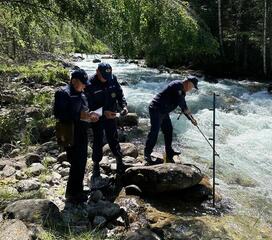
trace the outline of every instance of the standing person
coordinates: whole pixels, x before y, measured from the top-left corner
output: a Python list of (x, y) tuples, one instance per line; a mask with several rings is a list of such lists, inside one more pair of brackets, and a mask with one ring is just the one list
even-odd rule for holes
[(121, 148), (119, 143), (118, 136), (116, 120), (116, 115), (118, 107), (122, 109), (120, 114), (125, 115), (128, 113), (127, 104), (122, 89), (117, 80), (116, 76), (112, 74), (112, 67), (107, 63), (99, 63), (95, 75), (91, 77), (90, 82), (86, 89), (86, 94), (88, 99), (90, 110), (94, 111), (102, 107), (102, 115), (98, 122), (92, 123), (93, 137), (94, 137), (93, 144), (93, 152), (92, 156), (93, 164), (93, 173), (91, 181), (95, 185), (96, 179), (99, 179), (100, 173), (99, 163), (102, 159), (103, 155), (103, 141), (104, 131), (105, 129), (106, 138), (112, 152), (116, 159), (117, 167), (117, 175), (121, 175), (125, 169), (124, 165), (122, 161), (122, 157)]
[(88, 110), (88, 105), (87, 100), (83, 92), (88, 80), (88, 76), (84, 70), (80, 69), (72, 72), (71, 77), (70, 84), (57, 90), (55, 94), (54, 110), (54, 114), (57, 120), (57, 135), (58, 143), (65, 148), (67, 154), (67, 158), (71, 165), (67, 185), (65, 197), (67, 201), (75, 204), (87, 201), (87, 195), (84, 194), (83, 189), (83, 182), (85, 169), (87, 158), (87, 148), (88, 144), (87, 133), (87, 128), (88, 124), (85, 122), (93, 122), (98, 121), (99, 117), (96, 113), (90, 113)]
[(158, 93), (152, 101), (149, 107), (150, 120), (151, 124), (151, 128), (149, 133), (147, 139), (144, 151), (144, 158), (148, 165), (157, 164), (163, 162), (156, 162), (152, 161), (151, 154), (155, 145), (157, 141), (159, 130), (161, 129), (163, 133), (165, 142), (166, 162), (170, 162), (174, 163), (173, 157), (180, 154), (179, 152), (175, 152), (172, 147), (172, 141), (173, 129), (171, 120), (168, 114), (179, 106), (184, 114), (192, 123), (192, 124), (197, 125), (197, 121), (193, 117), (187, 106), (185, 99), (186, 93), (192, 90), (193, 86), (197, 89), (198, 80), (195, 78), (188, 78), (182, 82), (178, 80), (170, 82), (160, 93)]

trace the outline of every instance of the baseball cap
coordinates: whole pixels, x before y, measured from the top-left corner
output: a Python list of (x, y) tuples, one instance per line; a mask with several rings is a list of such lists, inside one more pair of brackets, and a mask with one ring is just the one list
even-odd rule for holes
[(74, 71), (73, 71), (71, 75), (71, 79), (77, 79), (81, 81), (82, 83), (86, 85), (87, 83), (88, 85), (88, 76), (86, 72), (82, 69), (78, 69)]
[(198, 89), (198, 79), (194, 77), (187, 77), (187, 80), (192, 82), (195, 88)]
[(108, 81), (108, 80), (112, 80), (113, 76), (112, 78), (112, 68), (110, 64), (106, 63), (99, 63), (98, 65), (98, 69), (102, 76), (102, 77)]

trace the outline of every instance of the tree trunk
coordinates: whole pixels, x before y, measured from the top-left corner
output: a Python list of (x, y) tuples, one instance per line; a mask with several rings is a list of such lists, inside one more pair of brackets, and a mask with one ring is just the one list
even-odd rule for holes
[(224, 52), (223, 37), (222, 19), (222, 5), (221, 0), (218, 0), (218, 23), (219, 37), (220, 49), (221, 57), (225, 58), (224, 57)]
[(264, 76), (267, 77), (267, 0), (264, 0), (264, 20), (263, 37), (263, 68)]

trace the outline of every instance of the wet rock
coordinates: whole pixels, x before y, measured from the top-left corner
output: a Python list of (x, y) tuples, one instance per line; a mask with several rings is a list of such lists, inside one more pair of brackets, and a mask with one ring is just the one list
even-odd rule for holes
[(194, 167), (180, 164), (174, 164), (169, 163), (152, 166), (145, 166), (133, 167), (126, 170), (124, 177), (124, 182), (128, 185), (134, 184), (138, 186), (144, 193), (149, 194), (176, 191), (182, 190), (186, 188), (191, 187), (199, 183), (203, 179), (203, 174), (199, 170)]
[(100, 63), (102, 61), (99, 59), (95, 58), (94, 60), (93, 58), (93, 63)]
[(42, 159), (40, 155), (32, 153), (31, 153), (25, 156), (25, 162), (28, 167), (32, 164), (35, 163), (41, 163), (42, 161)]
[(26, 180), (22, 180), (16, 184), (16, 189), (20, 192), (25, 192), (34, 190), (38, 190), (40, 187), (40, 183), (36, 180), (32, 179), (28, 179)]
[(28, 172), (30, 175), (31, 176), (39, 176), (41, 173), (46, 171), (46, 168), (40, 163), (35, 163), (31, 164), (30, 168), (29, 166)]
[(57, 160), (60, 164), (61, 163), (65, 161), (67, 161), (67, 156), (66, 152), (63, 152), (59, 154), (57, 158)]
[(141, 196), (142, 195), (142, 191), (141, 190), (138, 186), (134, 185), (128, 185), (130, 186), (126, 186), (125, 189), (126, 194), (129, 195)]
[[(46, 152), (47, 154), (50, 153), (51, 155), (55, 155), (56, 151), (58, 151), (58, 146), (56, 142), (57, 141), (50, 141), (43, 143), (36, 151), (36, 153), (39, 155), (44, 155)], [(39, 130), (39, 135), (43, 134), (41, 133), (42, 129)], [(39, 137), (41, 137), (40, 135)]]
[(48, 200), (42, 199), (28, 199), (26, 200), (20, 200), (13, 203), (7, 206), (4, 211), (3, 218), (6, 219), (19, 219), (25, 222), (27, 222), (46, 225), (49, 224), (57, 224), (61, 218), (59, 210), (57, 206), (52, 202)]
[(161, 238), (156, 234), (150, 230), (148, 229), (140, 229), (135, 232), (133, 232), (129, 233), (125, 239), (126, 240), (161, 240)]
[[(123, 156), (130, 156), (134, 158), (137, 158), (138, 156), (138, 151), (135, 145), (131, 143), (120, 143), (121, 149), (121, 153), (122, 151)], [(104, 155), (113, 156), (108, 144), (103, 147), (103, 153)]]
[(93, 227), (98, 228), (102, 228), (106, 225), (107, 221), (107, 219), (105, 217), (101, 216), (95, 216), (93, 222)]
[(138, 124), (138, 115), (135, 113), (129, 113), (125, 116), (119, 116), (121, 117), (117, 118), (117, 122), (118, 126), (122, 126), (120, 127), (126, 126), (130, 127), (137, 126)]
[(108, 220), (106, 221), (110, 221), (115, 219), (119, 217), (120, 215), (120, 207), (118, 204), (109, 202), (110, 201), (103, 201), (101, 200), (96, 203), (90, 203), (88, 206), (88, 217), (92, 222), (96, 215), (97, 216), (102, 216)]
[(1, 222), (0, 227), (0, 240), (31, 240), (31, 236), (29, 231), (27, 227), (22, 221), (15, 219), (11, 220), (6, 220)]
[(3, 168), (2, 173), (2, 174), (4, 177), (8, 177), (12, 176), (16, 173), (16, 169), (14, 167), (7, 165)]
[(121, 86), (129, 86), (129, 83), (125, 80), (120, 80), (118, 81)]

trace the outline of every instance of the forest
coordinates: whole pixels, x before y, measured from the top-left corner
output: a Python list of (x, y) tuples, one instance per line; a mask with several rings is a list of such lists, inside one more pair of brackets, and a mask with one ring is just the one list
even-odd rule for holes
[(261, 79), (269, 79), (272, 71), (272, 23), (272, 2), (267, 0), (221, 0), (215, 1), (191, 0), (187, 1), (181, 0), (85, 0), (0, 0), (0, 53), (1, 63), (20, 63), (41, 58), (47, 54), (59, 55), (73, 52), (86, 53), (112, 53), (123, 58), (144, 58), (149, 66), (156, 67), (162, 65), (170, 67), (181, 67), (204, 70), (211, 75), (233, 77), (257, 77)]

